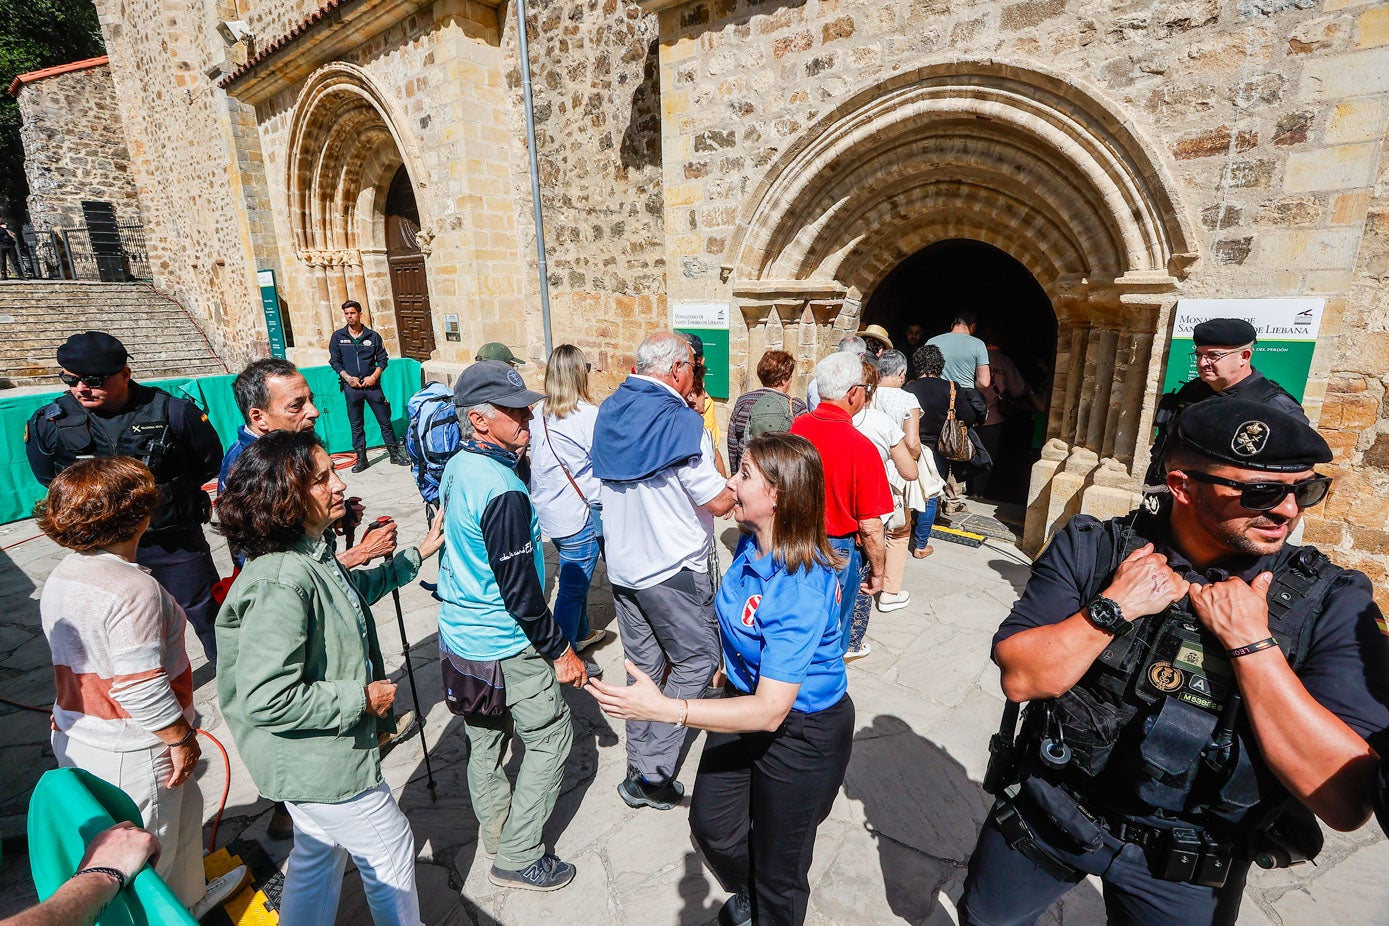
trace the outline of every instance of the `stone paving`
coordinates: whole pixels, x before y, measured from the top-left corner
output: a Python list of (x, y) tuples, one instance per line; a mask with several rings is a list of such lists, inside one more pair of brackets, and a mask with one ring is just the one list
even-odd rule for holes
[[(995, 670), (987, 657), (990, 636), (1029, 574), (1012, 545), (994, 542), (977, 549), (937, 541), (934, 557), (908, 563), (906, 585), (914, 597), (908, 608), (874, 616), (867, 635), (874, 652), (850, 667), (850, 689), (858, 714), (854, 752), (843, 791), (818, 833), (808, 924), (904, 923), (938, 925), (953, 923), (966, 860), (989, 803), (979, 785), (1002, 703)], [(574, 884), (550, 895), (504, 890), (489, 884), (466, 788), (463, 731), (441, 701), (433, 603), (427, 592), (414, 584), (401, 592), (439, 795), (436, 804), (428, 797), (419, 739), (408, 741), (387, 758), (384, 774), (415, 827), (419, 843), (419, 875), (425, 923), (488, 926), (557, 922), (695, 926), (714, 922), (725, 895), (702, 864), (690, 841), (686, 807), (666, 813), (628, 809), (614, 792), (625, 771), (622, 724), (605, 718), (585, 693), (565, 690), (575, 723), (574, 745), (547, 837), (557, 852), (579, 868)], [(1389, 923), (1382, 872), (1389, 866), (1389, 847), (1373, 823), (1352, 835), (1331, 834), (1319, 863), (1281, 872), (1254, 872), (1240, 924)], [(38, 626), (37, 591), (63, 552), (42, 537), (0, 553), (0, 696), (41, 705), (53, 696), (48, 650)], [(0, 705), (0, 761), (9, 772), (0, 795), (0, 835), (21, 833), (25, 801), (36, 777), (53, 764), (45, 717)], [(278, 862), (290, 847), (265, 837), (270, 805), (258, 799), (220, 716), (210, 670), (194, 657), (201, 722), (232, 751), (232, 781), (218, 844), (240, 835), (259, 840)], [(407, 470), (391, 466), (380, 463), (357, 477), (343, 472), (352, 493), (364, 497), (369, 518), (388, 513), (400, 520), (402, 543), (423, 534), (423, 515)], [(1044, 923), (1080, 926), (1104, 922), (1098, 887), (1087, 881), (1046, 916)], [(25, 859), (11, 850), (0, 875), (0, 916), (33, 899)], [(389, 597), (374, 608), (394, 675), (404, 675), (395, 616)], [(348, 871), (338, 923), (370, 923), (358, 878)], [(222, 784), (221, 763), (214, 760), (199, 769), (209, 822)], [(601, 566), (592, 596), (593, 623), (607, 628), (614, 616)], [(621, 649), (614, 634), (592, 654), (612, 679), (621, 676)], [(0, 546), (8, 546), (38, 532), (29, 521), (0, 527)], [(682, 779), (691, 783), (703, 737), (694, 737)], [(720, 539), (727, 545), (735, 536), (731, 522), (719, 522)], [(402, 681), (398, 707), (408, 702), (408, 686)], [(224, 547), (215, 546), (220, 564), (229, 569)]]

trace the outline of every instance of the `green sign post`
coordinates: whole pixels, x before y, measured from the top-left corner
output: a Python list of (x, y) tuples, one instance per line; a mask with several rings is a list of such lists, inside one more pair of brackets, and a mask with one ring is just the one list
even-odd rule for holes
[(1162, 393), (1173, 390), (1197, 376), (1193, 350), (1192, 330), (1198, 323), (1215, 318), (1236, 318), (1248, 321), (1257, 330), (1258, 340), (1253, 350), (1252, 365), (1291, 394), (1300, 402), (1304, 395), (1325, 302), (1319, 298), (1270, 298), (1266, 299), (1184, 299), (1178, 301), (1169, 345)]
[(729, 345), (729, 305), (725, 303), (675, 303), (672, 308), (672, 328), (678, 332), (697, 335), (703, 344), (706, 367), (705, 387), (709, 395), (715, 398), (727, 399), (730, 394)]
[(258, 282), (265, 319), (271, 356), (283, 360), (286, 356), (286, 346), (282, 321), (279, 310), (279, 301), (273, 269), (258, 270)]

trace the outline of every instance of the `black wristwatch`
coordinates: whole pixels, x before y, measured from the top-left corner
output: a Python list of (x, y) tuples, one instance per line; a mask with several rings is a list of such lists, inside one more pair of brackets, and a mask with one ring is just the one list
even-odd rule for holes
[(1097, 628), (1115, 637), (1123, 636), (1131, 632), (1133, 624), (1124, 618), (1120, 606), (1113, 600), (1103, 596), (1098, 596), (1086, 606), (1085, 613), (1090, 622)]

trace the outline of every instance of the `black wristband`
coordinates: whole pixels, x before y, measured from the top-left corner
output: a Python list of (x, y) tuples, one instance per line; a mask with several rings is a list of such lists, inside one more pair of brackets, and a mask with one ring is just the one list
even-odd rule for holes
[(1252, 654), (1264, 650), (1277, 647), (1278, 643), (1272, 636), (1264, 639), (1226, 651), (1229, 657), (1236, 658)]
[(97, 867), (88, 867), (76, 872), (73, 877), (90, 873), (98, 873), (108, 875), (116, 878), (118, 882), (118, 893), (125, 888), (127, 881), (125, 874), (116, 868), (95, 866)]
[(198, 729), (190, 727), (189, 732), (182, 737), (177, 743), (170, 744), (170, 748), (176, 748), (185, 746), (188, 742), (196, 737)]

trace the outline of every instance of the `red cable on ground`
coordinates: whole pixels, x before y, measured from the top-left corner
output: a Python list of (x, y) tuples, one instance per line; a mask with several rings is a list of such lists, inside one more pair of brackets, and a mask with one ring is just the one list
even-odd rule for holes
[(0, 697), (0, 702), (11, 706), (44, 714), (51, 714), (51, 709), (18, 702), (4, 697)]
[(12, 548), (36, 539), (45, 535), (40, 533), (6, 545), (0, 548), (0, 551), (8, 550)]
[(228, 754), (225, 748), (216, 737), (204, 729), (198, 728), (196, 732), (210, 740), (222, 754), (224, 766), (224, 782), (217, 812), (214, 817), (207, 847), (207, 853), (210, 854), (214, 851), (218, 830), (228, 797), (230, 784), (230, 763)]

